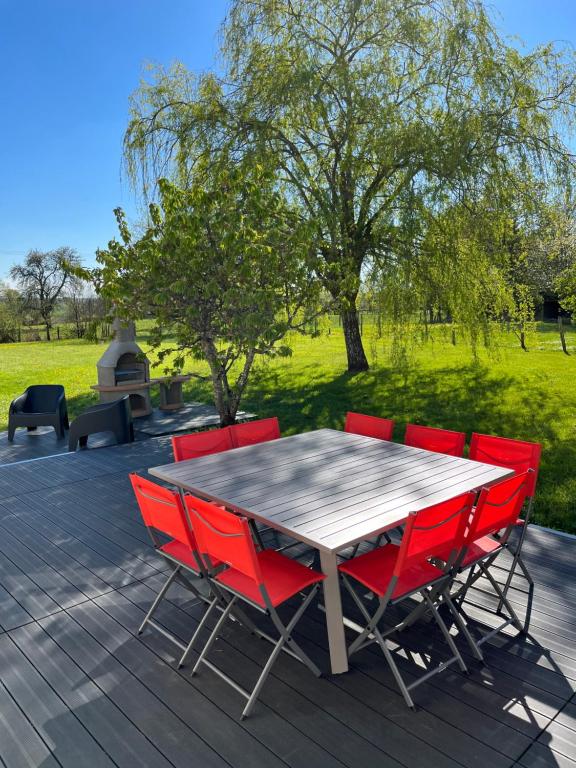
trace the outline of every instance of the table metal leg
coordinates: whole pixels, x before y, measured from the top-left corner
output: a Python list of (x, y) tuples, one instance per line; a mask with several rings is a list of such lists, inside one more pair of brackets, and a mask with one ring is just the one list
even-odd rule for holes
[(348, 662), (342, 608), (337, 558), (335, 553), (320, 551), (321, 568), (326, 577), (323, 583), (327, 630), (331, 664), (331, 670), (333, 674), (348, 672)]

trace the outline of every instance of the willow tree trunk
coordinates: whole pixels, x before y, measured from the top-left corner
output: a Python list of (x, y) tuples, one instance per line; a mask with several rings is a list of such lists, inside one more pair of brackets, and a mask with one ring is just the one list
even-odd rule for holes
[(346, 348), (348, 367), (348, 372), (358, 372), (368, 370), (369, 366), (368, 361), (363, 346), (359, 322), (359, 317), (356, 309), (342, 311), (341, 316)]

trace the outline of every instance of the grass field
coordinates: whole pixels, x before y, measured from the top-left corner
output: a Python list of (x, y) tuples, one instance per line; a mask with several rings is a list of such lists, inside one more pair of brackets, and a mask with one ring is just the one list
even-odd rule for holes
[[(511, 334), (503, 336), (497, 353), (482, 352), (476, 361), (467, 346), (451, 346), (445, 333), (433, 330), (430, 341), (416, 350), (411, 366), (401, 373), (392, 368), (382, 342), (372, 336), (373, 328), (365, 328), (366, 344), (372, 363), (371, 371), (353, 376), (345, 373), (345, 354), (341, 331), (335, 325), (318, 339), (295, 339), (293, 356), (263, 364), (255, 372), (242, 406), (263, 416), (278, 415), (285, 435), (324, 426), (341, 427), (347, 410), (355, 410), (394, 418), (397, 422), (395, 438), (401, 440), (405, 423), (409, 421), (470, 432), (477, 431), (542, 442), (543, 459), (535, 510), (536, 522), (576, 533), (576, 333), (570, 328), (566, 330), (571, 356), (561, 353), (555, 327), (542, 325), (530, 341), (530, 352), (522, 352)], [(89, 388), (96, 380), (96, 363), (105, 346), (73, 341), (0, 345), (0, 429), (5, 429), (9, 401), (31, 383), (61, 383), (65, 386), (72, 416), (97, 398)], [(187, 387), (186, 398), (211, 401), (210, 385), (193, 380)], [(191, 363), (188, 369), (204, 373), (201, 365)]]

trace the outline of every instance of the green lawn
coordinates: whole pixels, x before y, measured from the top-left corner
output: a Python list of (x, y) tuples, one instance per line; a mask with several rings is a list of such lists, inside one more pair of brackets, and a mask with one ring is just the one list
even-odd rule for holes
[[(372, 371), (354, 376), (345, 373), (345, 354), (341, 333), (337, 326), (317, 339), (295, 339), (293, 357), (277, 360), (258, 367), (242, 406), (263, 416), (278, 415), (284, 433), (292, 433), (324, 426), (341, 427), (346, 410), (356, 410), (397, 419), (396, 438), (400, 440), (407, 421), (467, 431), (478, 431), (537, 441), (543, 444), (543, 459), (535, 512), (536, 522), (576, 533), (576, 348), (570, 357), (560, 353), (558, 339), (554, 326), (540, 326), (528, 353), (520, 351), (512, 335), (503, 337), (498, 354), (481, 353), (479, 361), (474, 361), (468, 348), (449, 344), (441, 328), (432, 331), (432, 340), (416, 351), (413, 365), (404, 374), (394, 371), (382, 343), (373, 336), (373, 328), (365, 326), (366, 346), (373, 361)], [(72, 416), (96, 398), (88, 387), (96, 381), (95, 365), (105, 346), (73, 341), (0, 346), (0, 429), (5, 429), (9, 401), (31, 383), (61, 383), (65, 386)], [(187, 387), (186, 398), (210, 400), (209, 385), (192, 381)], [(570, 327), (567, 332), (570, 348), (576, 347), (576, 335)], [(199, 365), (191, 363), (189, 370), (203, 371)]]

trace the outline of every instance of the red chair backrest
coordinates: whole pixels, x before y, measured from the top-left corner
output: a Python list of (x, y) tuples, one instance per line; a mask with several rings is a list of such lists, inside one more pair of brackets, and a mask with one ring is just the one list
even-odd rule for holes
[(520, 473), (482, 490), (472, 516), (469, 529), (466, 535), (466, 543), (470, 544), (486, 535), (509, 528), (515, 524), (524, 503), (531, 480), (532, 470)]
[(462, 458), (464, 450), (466, 438), (465, 433), (455, 431), (412, 424), (408, 424), (406, 430), (404, 443), (408, 446), (414, 447)]
[(279, 424), (277, 417), (270, 417), (272, 418), (263, 419), (230, 426), (234, 447), (241, 447), (281, 438)]
[(196, 543), (188, 522), (178, 493), (133, 473), (130, 478), (143, 519), (148, 528), (152, 528), (194, 549), (196, 548)]
[(209, 431), (193, 433), (179, 436), (173, 436), (172, 441), (174, 460), (177, 462), (189, 459), (193, 459), (212, 454), (228, 450), (234, 447), (231, 434), (229, 427)]
[(470, 445), (469, 458), (485, 463), (509, 468), (517, 473), (523, 473), (529, 469), (533, 470), (529, 478), (527, 497), (532, 497), (535, 492), (541, 454), (541, 444), (488, 435), (473, 433)]
[(394, 420), (383, 418), (352, 412), (347, 412), (344, 431), (347, 432), (380, 439), (390, 441), (392, 437), (394, 426)]
[(260, 584), (262, 583), (262, 577), (251, 532), (246, 518), (236, 515), (220, 507), (192, 496), (186, 495), (186, 505), (201, 556), (208, 555), (212, 561), (221, 561)]
[(411, 514), (406, 524), (393, 574), (398, 577), (404, 569), (435, 556), (444, 557), (448, 549), (456, 556), (463, 547), (465, 533), (475, 498), (474, 492), (468, 492)]

